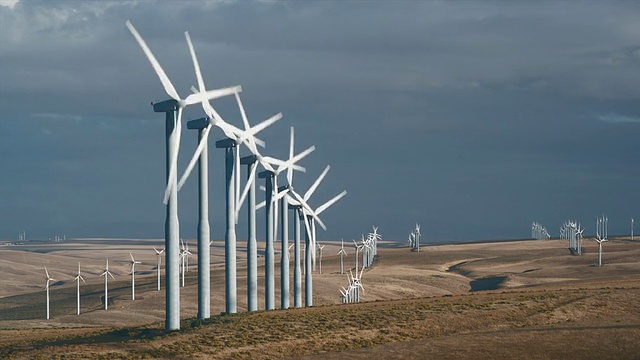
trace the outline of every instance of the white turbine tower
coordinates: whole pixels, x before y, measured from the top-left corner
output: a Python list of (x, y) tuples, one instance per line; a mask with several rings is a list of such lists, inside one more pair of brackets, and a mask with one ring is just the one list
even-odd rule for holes
[(631, 221), (631, 239), (633, 242), (634, 238), (634, 219), (632, 216)]
[(182, 287), (186, 286), (185, 285), (185, 274), (187, 270), (188, 266), (188, 256), (192, 254), (190, 252), (188, 249), (188, 245), (185, 245), (181, 238), (181, 248), (180, 252), (181, 268), (181, 275)]
[(382, 238), (381, 234), (378, 234), (378, 227), (376, 226), (372, 226), (372, 228), (373, 232), (369, 234), (373, 240), (373, 256), (375, 257), (377, 254), (377, 245), (378, 243)]
[(344, 242), (342, 238), (341, 240), (341, 248), (338, 253), (338, 254), (340, 257), (340, 274), (343, 274), (344, 272), (344, 264), (343, 266), (344, 260), (344, 256), (348, 255), (344, 249)]
[(355, 267), (356, 271), (357, 271), (359, 264), (359, 257), (358, 252), (363, 249), (364, 245), (358, 245), (356, 241), (354, 240), (353, 240), (355, 252)]
[(76, 277), (74, 279), (75, 282), (77, 282), (77, 315), (80, 315), (80, 281), (82, 281), (84, 283), (86, 283), (84, 279), (81, 275), (80, 270), (80, 263), (78, 263), (78, 273)]
[(317, 245), (319, 252), (319, 274), (322, 274), (322, 260), (323, 250), (325, 247), (325, 245), (321, 245), (320, 243), (317, 243)]
[(170, 330), (179, 330), (180, 323), (179, 271), (178, 267), (179, 247), (179, 229), (177, 199), (177, 164), (180, 141), (182, 109), (188, 105), (205, 102), (212, 99), (233, 94), (242, 91), (239, 86), (190, 95), (185, 99), (181, 99), (173, 85), (155, 57), (143, 39), (128, 19), (126, 25), (143, 51), (159, 78), (166, 92), (172, 99), (153, 104), (154, 112), (165, 112), (166, 132), (167, 185), (163, 201), (166, 205), (165, 233), (166, 263), (166, 320), (165, 329)]
[(50, 283), (51, 281), (55, 281), (55, 279), (51, 278), (46, 267), (45, 266), (46, 280), (46, 287), (45, 285), (46, 293), (46, 319), (50, 319), (50, 298), (49, 293)]
[(115, 279), (109, 270), (108, 261), (108, 257), (106, 260), (106, 265), (105, 269), (101, 275), (99, 276), (104, 276), (105, 278), (105, 288), (104, 305), (105, 305), (104, 309), (107, 310), (108, 308), (108, 276), (111, 276), (115, 281)]
[(609, 240), (607, 239), (608, 231), (608, 218), (603, 215), (602, 218), (598, 218), (596, 222), (596, 237), (594, 240), (598, 243), (599, 247), (598, 258), (598, 267), (601, 267), (602, 263), (602, 257), (603, 243)]
[(164, 248), (161, 250), (157, 250), (154, 246), (153, 248), (156, 254), (157, 260), (157, 290), (160, 291), (160, 283), (161, 283), (160, 279), (161, 259), (163, 252), (164, 254), (165, 249)]
[(131, 281), (132, 287), (132, 300), (135, 300), (135, 265), (137, 264), (141, 264), (141, 262), (135, 260), (131, 252), (130, 253), (131, 263), (131, 267), (132, 283)]

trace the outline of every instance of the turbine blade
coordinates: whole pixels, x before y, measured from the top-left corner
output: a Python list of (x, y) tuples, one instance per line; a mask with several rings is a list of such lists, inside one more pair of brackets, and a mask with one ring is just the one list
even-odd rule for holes
[[(309, 220), (304, 211), (304, 210), (301, 209), (303, 217), (305, 229), (306, 229), (307, 235), (310, 240), (309, 242), (311, 247), (312, 242), (311, 239), (312, 239), (312, 235), (311, 228), (309, 224)], [(311, 251), (312, 255), (314, 251)]]
[(233, 86), (229, 87), (190, 94), (184, 101), (185, 106), (203, 102), (209, 100), (217, 99), (218, 98), (231, 95), (242, 91), (241, 86)]
[[(290, 159), (294, 157), (294, 128), (292, 125), (290, 128), (290, 140), (289, 159)], [(287, 170), (287, 180), (290, 185), (292, 183), (293, 171), (293, 170), (290, 166)]]
[(317, 208), (315, 212), (318, 216), (320, 214), (328, 208), (338, 201), (347, 194), (347, 191), (345, 190), (333, 198)]
[(303, 199), (306, 201), (310, 200), (309, 199), (315, 191), (326, 175), (330, 169), (330, 165), (327, 165), (326, 167), (316, 180), (304, 195)]
[(263, 201), (259, 203), (256, 206), (256, 210), (260, 209), (266, 206), (266, 201)]
[(180, 142), (181, 128), (181, 123), (182, 107), (178, 108), (176, 122), (174, 131), (176, 132), (175, 135), (177, 138), (176, 142), (177, 142), (176, 150), (173, 155), (170, 161), (169, 175), (167, 183), (167, 187), (164, 195), (163, 202), (165, 205), (169, 203), (168, 202), (173, 187), (177, 185), (175, 180), (177, 175), (176, 176), (177, 168), (177, 162)]
[(255, 175), (258, 167), (256, 163), (253, 167), (252, 171), (250, 172), (249, 177), (243, 190), (240, 198), (237, 204), (235, 209), (236, 213), (235, 215), (237, 220), (239, 212), (245, 200), (252, 183), (255, 181)]
[[(234, 189), (234, 198), (235, 206), (233, 207), (238, 207), (240, 196), (240, 144), (236, 144), (234, 151), (235, 151), (234, 158), (234, 167), (233, 172), (235, 184)], [(235, 219), (237, 225), (237, 216)]]
[(190, 36), (188, 30), (185, 34), (189, 49), (192, 59), (196, 77), (197, 83), (198, 83), (199, 91), (205, 91), (205, 87), (200, 68)]
[[(311, 146), (302, 152), (292, 158), (291, 158), (284, 162), (287, 167), (292, 165), (296, 163), (302, 159), (315, 150), (315, 146)], [(279, 166), (278, 170), (281, 171), (285, 169), (281, 170)]]
[(266, 120), (246, 130), (247, 136), (252, 136), (258, 133), (266, 128), (270, 126), (274, 123), (283, 118), (282, 113), (278, 113), (278, 114), (272, 116)]
[(166, 74), (155, 57), (146, 43), (130, 21), (126, 20), (126, 25), (136, 40), (150, 62), (155, 71), (159, 78), (164, 88), (166, 93), (172, 98), (177, 101), (181, 100), (174, 87)]
[(178, 183), (178, 190), (180, 190), (190, 175), (192, 171), (200, 157), (201, 154), (207, 145), (208, 143), (207, 139), (211, 128), (211, 124), (208, 124), (203, 131), (203, 140), (199, 141), (197, 148), (185, 171), (181, 177)]
[(240, 97), (238, 93), (236, 93), (235, 96), (237, 103), (241, 113), (241, 115), (245, 129), (245, 130), (250, 128), (250, 125), (247, 118), (246, 113), (244, 108)]

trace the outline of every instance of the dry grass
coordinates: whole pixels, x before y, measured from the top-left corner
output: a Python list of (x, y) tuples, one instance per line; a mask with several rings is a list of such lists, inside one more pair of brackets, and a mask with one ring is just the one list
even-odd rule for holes
[[(67, 304), (67, 314), (54, 314), (55, 320), (48, 322), (34, 318), (6, 318), (16, 307), (38, 313), (42, 305), (37, 293), (0, 298), (0, 336), (0, 358), (290, 358), (294, 357), (354, 358), (635, 358), (640, 352), (640, 311), (639, 243), (612, 242), (605, 253), (605, 267), (594, 268), (595, 255), (590, 249), (581, 257), (569, 256), (556, 240), (524, 243), (449, 245), (425, 248), (422, 253), (412, 253), (407, 249), (383, 249), (374, 267), (363, 276), (366, 291), (361, 304), (338, 305), (338, 294), (331, 293), (345, 278), (337, 273), (337, 258), (329, 258), (323, 265), (327, 273), (315, 276), (316, 307), (276, 311), (217, 315), (202, 323), (186, 313), (179, 332), (166, 333), (163, 329), (162, 295), (152, 289), (153, 279), (141, 280), (140, 301), (126, 301), (127, 283), (124, 279), (115, 284), (113, 310), (102, 311), (99, 302), (79, 317), (70, 314), (75, 300), (73, 287), (58, 289), (61, 303)], [(506, 278), (496, 290), (469, 293), (471, 281), (497, 276)], [(194, 272), (184, 295), (189, 303), (193, 300)], [(213, 298), (222, 304), (220, 293)], [(214, 284), (222, 279), (219, 275), (212, 280)], [(457, 264), (456, 272), (446, 271)], [(88, 285), (100, 288), (100, 283)], [(193, 305), (186, 305), (189, 313)]]

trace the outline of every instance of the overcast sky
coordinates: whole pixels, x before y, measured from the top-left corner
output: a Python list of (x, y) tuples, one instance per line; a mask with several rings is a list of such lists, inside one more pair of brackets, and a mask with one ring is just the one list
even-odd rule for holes
[[(592, 235), (597, 215), (608, 214), (611, 234), (629, 234), (631, 217), (640, 218), (640, 4), (636, 2), (596, 1), (537, 2), (327, 1), (288, 2), (270, 1), (0, 1), (0, 239), (15, 239), (23, 228), (31, 239), (65, 234), (72, 237), (164, 237), (164, 116), (153, 112), (150, 103), (167, 98), (154, 71), (124, 24), (129, 18), (147, 42), (183, 97), (196, 82), (183, 31), (190, 31), (208, 88), (243, 85), (242, 98), (251, 122), (255, 124), (281, 111), (285, 118), (259, 135), (268, 144), (263, 154), (286, 158), (289, 126), (295, 126), (297, 151), (314, 144), (317, 150), (301, 162), (308, 172), (294, 175), (296, 189), (305, 190), (329, 163), (332, 169), (310, 202), (316, 207), (346, 188), (348, 195), (321, 216), (329, 228), (318, 239), (358, 238), (376, 224), (385, 238), (405, 240), (417, 221), (427, 242), (529, 237), (532, 220), (544, 224), (555, 237), (563, 221), (576, 218)], [(211, 233), (216, 240), (224, 237), (224, 179), (222, 150), (210, 146)], [(195, 239), (197, 215), (197, 178), (193, 175), (179, 195), (181, 237)], [(184, 129), (178, 170), (182, 173), (196, 146), (196, 132)], [(226, 120), (239, 126), (242, 120), (232, 98), (212, 102)], [(205, 116), (197, 105), (185, 110), (184, 121)], [(238, 239), (246, 239), (244, 215), (238, 227)], [(217, 128), (210, 138), (224, 138)]]

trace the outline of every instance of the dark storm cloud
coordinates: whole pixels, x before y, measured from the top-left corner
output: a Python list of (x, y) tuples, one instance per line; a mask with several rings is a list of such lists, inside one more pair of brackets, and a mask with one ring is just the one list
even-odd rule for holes
[[(183, 97), (195, 81), (183, 33), (189, 29), (209, 88), (242, 84), (244, 105), (253, 124), (281, 111), (285, 119), (260, 135), (269, 144), (265, 152), (281, 157), (286, 156), (288, 125), (296, 125), (297, 150), (315, 144), (318, 150), (303, 161), (308, 174), (296, 174), (297, 188), (305, 189), (328, 163), (333, 167), (314, 198), (315, 206), (346, 188), (349, 195), (323, 215), (329, 227), (326, 238), (356, 237), (375, 222), (388, 237), (403, 239), (415, 221), (422, 222), (428, 240), (525, 237), (533, 219), (553, 229), (568, 217), (589, 221), (604, 210), (621, 233), (631, 215), (638, 212), (638, 175), (640, 99), (640, 7), (632, 2), (399, 2), (121, 1), (20, 1), (12, 8), (0, 5), (0, 148), (3, 168), (0, 237), (12, 237), (24, 227), (44, 238), (57, 232), (80, 236), (162, 236), (164, 157), (162, 117), (152, 112), (149, 102), (166, 98), (159, 81), (123, 23), (130, 18), (150, 46)], [(183, 236), (195, 236), (195, 191), (193, 178), (181, 193), (180, 207)], [(222, 238), (222, 170), (211, 165), (213, 236)], [(183, 167), (195, 147), (195, 134), (185, 130), (180, 161)], [(240, 118), (232, 100), (216, 101), (221, 113), (238, 125)], [(212, 165), (221, 163), (221, 152), (211, 148)], [(198, 109), (187, 109), (185, 119), (203, 116)]]

